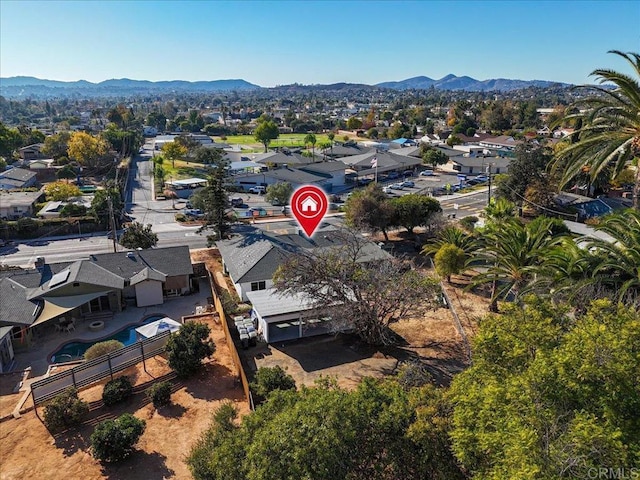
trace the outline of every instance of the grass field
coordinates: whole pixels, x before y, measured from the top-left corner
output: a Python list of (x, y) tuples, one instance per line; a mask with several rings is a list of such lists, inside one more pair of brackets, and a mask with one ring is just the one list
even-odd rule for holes
[[(307, 134), (281, 134), (278, 139), (272, 140), (269, 146), (272, 147), (300, 147), (304, 146), (304, 139)], [(256, 141), (253, 135), (232, 135), (226, 137), (226, 140), (222, 140), (221, 137), (213, 137), (216, 142), (245, 145), (252, 147), (258, 148), (262, 147), (262, 144)], [(316, 149), (323, 143), (329, 142), (327, 134), (316, 134)]]

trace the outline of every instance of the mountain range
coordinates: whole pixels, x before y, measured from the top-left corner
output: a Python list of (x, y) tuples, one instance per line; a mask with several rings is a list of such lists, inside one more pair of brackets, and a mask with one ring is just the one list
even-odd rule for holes
[[(99, 97), (122, 96), (156, 93), (183, 92), (214, 92), (255, 90), (264, 88), (241, 79), (235, 79), (193, 82), (180, 80), (155, 82), (144, 80), (112, 79), (94, 83), (83, 80), (70, 82), (40, 79), (27, 76), (0, 78), (0, 95), (8, 98), (31, 97), (47, 97), (92, 96)], [(343, 83), (332, 85), (311, 85), (306, 87), (312, 89), (334, 89), (338, 84), (342, 89), (347, 87), (383, 88), (399, 90), (435, 88), (445, 90), (486, 91), (508, 91), (532, 87), (548, 87), (552, 85), (566, 86), (566, 84), (541, 80), (526, 81), (499, 78), (480, 81), (467, 76), (458, 77), (450, 74), (438, 80), (423, 76), (415, 77), (400, 81), (385, 82), (374, 85), (366, 85)]]
[(530, 87), (547, 87), (554, 85), (567, 86), (567, 84), (542, 80), (533, 80), (529, 81), (499, 78), (495, 79), (479, 80), (466, 76), (457, 77), (456, 75), (450, 74), (438, 80), (423, 76), (419, 76), (396, 82), (385, 82), (375, 85), (384, 88), (389, 88), (397, 90), (420, 89), (428, 89), (432, 87), (444, 90), (485, 91), (508, 91), (522, 89)]

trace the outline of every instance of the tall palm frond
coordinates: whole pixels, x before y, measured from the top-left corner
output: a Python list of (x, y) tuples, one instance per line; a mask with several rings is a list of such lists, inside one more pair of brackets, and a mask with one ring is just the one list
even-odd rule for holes
[(423, 246), (421, 253), (427, 255), (434, 255), (445, 244), (452, 244), (464, 251), (466, 255), (470, 255), (476, 248), (477, 242), (476, 238), (472, 235), (454, 226), (447, 226), (439, 233), (437, 238), (429, 242)]
[(542, 261), (551, 250), (562, 242), (566, 235), (554, 235), (554, 219), (542, 217), (538, 220), (525, 225), (516, 219), (505, 220), (498, 228), (490, 228), (483, 231), (484, 242), (483, 247), (473, 256), (473, 260), (484, 266), (483, 271), (474, 278), (471, 287), (487, 283), (493, 283), (495, 287), (492, 292), (492, 304), (498, 299), (505, 299), (512, 295), (516, 299), (528, 290), (533, 281), (543, 270)]
[(587, 242), (589, 250), (597, 253), (600, 260), (593, 271), (592, 276), (604, 285), (610, 287), (615, 293), (616, 300), (623, 302), (628, 295), (636, 299), (640, 293), (640, 210), (630, 210), (605, 217), (600, 225), (596, 229), (609, 235), (615, 241), (610, 241), (599, 239), (591, 239)]
[[(573, 121), (578, 127), (574, 134), (578, 141), (557, 153), (553, 168), (562, 170), (561, 185), (564, 186), (581, 173), (588, 172), (592, 180), (599, 176), (607, 167), (611, 167), (611, 175), (616, 176), (635, 158), (640, 157), (640, 82), (640, 55), (632, 52), (626, 53), (614, 50), (608, 53), (613, 53), (625, 59), (633, 68), (635, 77), (608, 69), (597, 69), (591, 73), (600, 84), (613, 83), (616, 87), (612, 89), (596, 86), (582, 86), (576, 88), (586, 88), (593, 92), (593, 96), (576, 101), (568, 111), (577, 112), (566, 116), (563, 121)], [(638, 196), (640, 192), (640, 167), (636, 167), (636, 172), (634, 192), (634, 205), (636, 209), (640, 208)]]

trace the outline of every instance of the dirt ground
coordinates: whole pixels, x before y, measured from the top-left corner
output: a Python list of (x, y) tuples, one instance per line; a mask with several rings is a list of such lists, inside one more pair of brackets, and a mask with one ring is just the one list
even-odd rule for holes
[(13, 391), (17, 390), (17, 386), (23, 379), (23, 372), (15, 372), (17, 373), (4, 374), (0, 376), (0, 417), (11, 414), (24, 393), (20, 391)]
[[(125, 404), (109, 408), (103, 407), (91, 411), (87, 422), (78, 429), (53, 437), (48, 432), (32, 411), (18, 418), (0, 424), (0, 479), (68, 480), (73, 479), (179, 479), (191, 478), (184, 459), (201, 433), (209, 425), (212, 412), (225, 400), (233, 401), (242, 416), (248, 412), (248, 406), (236, 376), (222, 328), (213, 315), (202, 317), (212, 329), (212, 337), (216, 345), (216, 352), (198, 375), (185, 381), (172, 380), (175, 386), (171, 406), (156, 411), (141, 391)], [(131, 457), (118, 465), (103, 466), (89, 454), (89, 438), (96, 423), (106, 418), (114, 418), (126, 411), (147, 422), (145, 431)], [(141, 364), (124, 371), (139, 385), (169, 373), (165, 358), (157, 357), (147, 362), (147, 374)], [(81, 392), (81, 398), (91, 401), (101, 398), (102, 386), (97, 385)]]

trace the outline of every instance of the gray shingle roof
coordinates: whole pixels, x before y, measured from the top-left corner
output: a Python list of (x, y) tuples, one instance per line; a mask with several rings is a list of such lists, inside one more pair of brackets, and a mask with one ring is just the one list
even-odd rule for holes
[[(294, 253), (310, 252), (340, 246), (342, 241), (335, 228), (322, 229), (311, 240), (305, 236), (292, 234), (274, 235), (253, 227), (244, 227), (236, 231), (238, 234), (228, 240), (216, 242), (228, 271), (234, 282), (241, 283), (271, 279), (278, 266)], [(369, 261), (389, 259), (390, 255), (371, 242), (367, 242), (362, 249), (362, 261)]]
[(138, 273), (130, 278), (130, 285), (134, 285), (143, 281), (148, 280), (154, 280), (162, 282), (166, 281), (166, 275), (153, 269), (146, 267)]
[(31, 171), (26, 169), (16, 168), (12, 168), (0, 173), (0, 178), (5, 179), (9, 179), (18, 181), (25, 182), (36, 176), (36, 172)]
[(188, 275), (193, 273), (188, 246), (178, 246), (174, 247), (142, 250), (129, 252), (109, 253), (91, 255), (90, 261), (106, 270), (115, 274), (125, 279), (129, 279), (147, 267), (150, 267), (168, 276)]
[(332, 161), (328, 162), (316, 163), (302, 167), (299, 169), (311, 173), (317, 172), (320, 173), (327, 173), (339, 171), (344, 171), (347, 167), (345, 163), (341, 161)]
[(107, 270), (100, 266), (85, 260), (80, 260), (70, 264), (56, 273), (59, 273), (67, 268), (70, 271), (66, 281), (56, 285), (50, 286), (51, 278), (37, 288), (31, 291), (28, 296), (30, 299), (41, 296), (52, 294), (58, 290), (62, 289), (73, 283), (82, 283), (108, 289), (120, 289), (124, 288), (124, 278)]
[(37, 191), (39, 192), (0, 192), (0, 204), (4, 207), (23, 206), (27, 206), (31, 205), (37, 201), (42, 195), (43, 197), (43, 192)]
[(311, 174), (301, 170), (288, 168), (281, 168), (273, 170), (264, 173), (265, 177), (272, 178), (282, 182), (288, 182), (294, 184), (316, 183), (321, 182), (326, 180), (325, 177)]
[(31, 301), (27, 300), (27, 289), (9, 277), (2, 277), (0, 280), (0, 304), (2, 308), (0, 308), (0, 326), (23, 325), (27, 326), (32, 324), (35, 320), (34, 312), (38, 305), (38, 301)]

